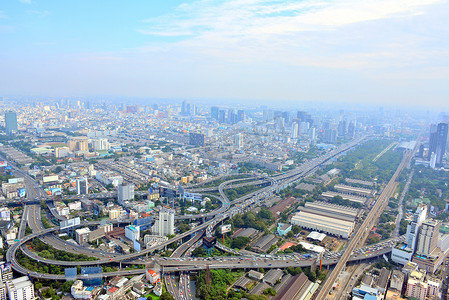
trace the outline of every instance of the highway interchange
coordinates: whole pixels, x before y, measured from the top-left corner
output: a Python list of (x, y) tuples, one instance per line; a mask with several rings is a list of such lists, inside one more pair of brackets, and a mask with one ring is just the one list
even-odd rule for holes
[[(224, 189), (228, 186), (241, 186), (255, 182), (235, 183), (249, 178), (229, 180), (221, 183), (218, 187), (222, 203), (220, 208), (208, 214), (190, 216), (190, 218), (213, 218), (198, 226), (161, 244), (139, 252), (122, 255), (94, 250), (74, 245), (56, 237), (54, 233), (59, 231), (58, 227), (44, 229), (40, 217), (40, 205), (24, 205), (24, 213), (19, 229), (19, 235), (20, 241), (7, 250), (7, 260), (17, 272), (35, 277), (57, 280), (65, 280), (65, 275), (44, 274), (28, 270), (19, 264), (16, 258), (16, 252), (20, 249), (27, 255), (38, 262), (65, 266), (92, 265), (98, 265), (114, 263), (143, 264), (154, 260), (163, 267), (165, 272), (180, 272), (185, 283), (189, 282), (187, 271), (209, 268), (279, 268), (294, 266), (310, 266), (317, 263), (317, 257), (287, 256), (264, 257), (255, 255), (224, 258), (223, 257), (203, 259), (181, 258), (183, 254), (194, 246), (199, 246), (204, 233), (211, 237), (215, 227), (222, 221), (246, 210), (256, 206), (279, 190), (311, 173), (328, 160), (337, 156), (362, 142), (368, 137), (363, 137), (342, 146), (320, 157), (305, 163), (298, 168), (270, 178), (254, 178), (259, 183), (270, 183), (270, 185), (231, 202), (226, 196)], [(405, 155), (404, 159), (395, 174), (387, 185), (360, 229), (356, 232), (343, 253), (325, 254), (322, 261), (324, 266), (336, 265), (335, 269), (326, 281), (320, 291), (317, 299), (324, 299), (334, 281), (333, 277), (337, 276), (346, 262), (373, 258), (391, 251), (391, 246), (395, 241), (390, 241), (390, 244), (377, 245), (362, 252), (355, 248), (363, 245), (362, 240), (366, 237), (365, 230), (370, 226), (383, 210), (387, 196), (391, 194), (394, 181), (413, 153), (413, 150), (409, 155)], [(39, 257), (24, 246), (29, 241), (35, 238), (39, 238), (58, 249), (75, 253), (81, 253), (96, 257), (96, 261), (79, 261), (75, 262), (51, 260)], [(145, 259), (141, 258), (174, 242), (184, 240), (189, 237), (194, 237), (176, 249), (173, 258)], [(27, 174), (15, 168), (15, 172), (25, 178), (28, 200), (47, 198), (46, 194), (36, 182)], [(87, 277), (106, 277), (120, 275), (142, 274), (144, 269), (137, 269), (87, 275)], [(26, 219), (33, 233), (25, 237), (25, 223)], [(83, 222), (80, 226), (97, 225), (100, 222)], [(187, 294), (189, 284), (184, 284), (184, 294)], [(86, 275), (78, 275), (78, 278), (86, 279)], [(216, 247), (225, 248), (222, 244)]]

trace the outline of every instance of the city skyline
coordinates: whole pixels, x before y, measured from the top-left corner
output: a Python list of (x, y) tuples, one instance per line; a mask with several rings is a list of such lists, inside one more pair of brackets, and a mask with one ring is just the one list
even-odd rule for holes
[(204, 99), (213, 104), (219, 99), (261, 101), (298, 101), (392, 105), (418, 105), (445, 109), (449, 90), (446, 83), (448, 76), (447, 45), (448, 10), (443, 1), (351, 1), (343, 3), (317, 1), (313, 2), (257, 1), (177, 1), (151, 3), (137, 2), (124, 4), (100, 2), (54, 3), (48, 1), (9, 1), (0, 7), (0, 41), (4, 46), (0, 52), (0, 60), (3, 66), (0, 72), (0, 96), (75, 96), (82, 97), (93, 96)]

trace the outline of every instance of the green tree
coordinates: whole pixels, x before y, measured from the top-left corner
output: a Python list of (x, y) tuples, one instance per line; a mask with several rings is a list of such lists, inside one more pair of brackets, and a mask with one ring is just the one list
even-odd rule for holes
[(244, 237), (240, 236), (233, 239), (231, 244), (231, 248), (236, 248), (240, 249), (244, 248), (250, 241), (250, 238), (248, 237)]
[(161, 294), (161, 295), (160, 299), (163, 300), (174, 300), (174, 298), (169, 292), (165, 291)]

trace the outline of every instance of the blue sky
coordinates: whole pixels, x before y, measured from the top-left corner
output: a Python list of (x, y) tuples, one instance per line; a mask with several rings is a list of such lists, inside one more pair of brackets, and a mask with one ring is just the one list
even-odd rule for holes
[(194, 1), (131, 1), (3, 0), (0, 4), (0, 95), (59, 96), (93, 96), (97, 95), (160, 98), (208, 99), (213, 103), (217, 99), (255, 99), (279, 101), (320, 101), (393, 104), (423, 104), (444, 108), (449, 107), (449, 2), (440, 0), (420, 0), (268, 1), (248, 0), (214, 1), (210, 0)]

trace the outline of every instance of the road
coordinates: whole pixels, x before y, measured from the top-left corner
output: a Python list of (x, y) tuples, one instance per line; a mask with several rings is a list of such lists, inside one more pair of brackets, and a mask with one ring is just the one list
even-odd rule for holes
[(401, 194), (398, 204), (398, 214), (395, 221), (395, 229), (392, 234), (393, 237), (397, 237), (399, 235), (400, 223), (403, 217), (403, 201), (408, 191), (414, 174), (414, 170), (413, 169), (410, 173), (406, 183)]
[[(107, 263), (128, 261), (133, 258), (141, 256), (166, 246), (174, 241), (180, 240), (198, 231), (206, 229), (206, 235), (211, 235), (214, 226), (223, 220), (240, 212), (247, 207), (258, 204), (263, 199), (274, 192), (287, 186), (311, 172), (328, 160), (334, 157), (356, 145), (362, 142), (366, 138), (364, 137), (339, 147), (320, 157), (310, 161), (298, 168), (277, 176), (272, 179), (273, 185), (262, 189), (233, 201), (232, 204), (235, 205), (231, 210), (230, 203), (225, 201), (226, 209), (224, 213), (217, 214), (212, 220), (208, 221), (185, 233), (179, 235), (168, 241), (157, 246), (152, 247), (139, 252), (115, 257), (99, 259), (95, 261), (75, 262), (65, 262), (59, 261), (59, 265), (69, 265), (73, 266), (80, 265), (98, 265)], [(17, 263), (15, 256), (16, 250), (29, 240), (33, 238), (40, 237), (47, 234), (52, 233), (60, 228), (55, 228), (43, 230), (39, 233), (35, 233), (26, 237), (18, 243), (8, 249), (7, 256), (7, 260), (13, 263), (13, 268), (17, 271), (26, 274), (28, 273), (34, 276), (39, 275), (35, 272), (31, 272), (25, 269)], [(35, 257), (36, 260), (43, 263), (50, 263), (50, 261)], [(48, 277), (55, 278), (56, 275), (38, 274), (42, 277)], [(225, 265), (220, 265), (216, 267), (225, 267)], [(83, 223), (84, 226), (89, 225), (88, 223)], [(283, 265), (288, 266), (288, 261)], [(91, 222), (93, 226), (97, 222)]]

